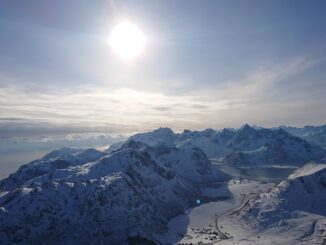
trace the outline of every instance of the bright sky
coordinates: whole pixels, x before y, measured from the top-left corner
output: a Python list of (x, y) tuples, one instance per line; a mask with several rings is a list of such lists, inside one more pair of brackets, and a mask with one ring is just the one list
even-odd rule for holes
[[(103, 131), (115, 133), (127, 133), (148, 130), (161, 126), (167, 126), (176, 130), (233, 127), (248, 123), (262, 126), (320, 124), (326, 123), (326, 14), (326, 1), (279, 0), (207, 1), (156, 1), (52, 0), (6, 0), (1, 3), (0, 16), (0, 137), (37, 135), (38, 133)], [(108, 41), (111, 31), (122, 21), (132, 22), (146, 38), (146, 45), (133, 61), (127, 62), (119, 57), (110, 46)]]

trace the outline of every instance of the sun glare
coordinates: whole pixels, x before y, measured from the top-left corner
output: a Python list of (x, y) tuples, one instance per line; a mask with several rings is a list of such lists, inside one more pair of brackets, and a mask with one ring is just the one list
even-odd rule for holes
[(115, 53), (122, 59), (127, 61), (132, 60), (141, 54), (144, 48), (146, 43), (146, 39), (140, 29), (135, 25), (129, 22), (125, 21), (117, 25), (112, 31), (109, 38), (109, 43)]

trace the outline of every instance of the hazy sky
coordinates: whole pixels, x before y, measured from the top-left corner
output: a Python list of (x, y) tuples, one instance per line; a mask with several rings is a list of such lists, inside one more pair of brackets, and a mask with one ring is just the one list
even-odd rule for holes
[[(44, 0), (4, 0), (0, 4), (0, 137), (24, 136), (46, 134), (102, 131), (116, 133), (127, 133), (152, 129), (161, 126), (171, 127), (175, 130), (232, 127), (248, 123), (262, 126), (320, 124), (326, 124), (326, 1), (273, 0), (241, 1), (220, 0), (190, 1), (156, 1)], [(132, 62), (126, 63), (115, 55), (108, 44), (108, 36), (115, 24), (126, 19), (138, 26), (148, 39), (144, 52)]]

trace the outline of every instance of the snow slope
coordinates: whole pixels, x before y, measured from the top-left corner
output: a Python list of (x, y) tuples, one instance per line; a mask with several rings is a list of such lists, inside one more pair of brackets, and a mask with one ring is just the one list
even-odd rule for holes
[(308, 163), (297, 170), (273, 189), (271, 192), (263, 194), (259, 199), (251, 202), (249, 206), (251, 210), (249, 215), (257, 213), (260, 224), (265, 223), (268, 225), (272, 218), (276, 220), (280, 217), (275, 214), (281, 210), (288, 210), (293, 211), (295, 210), (309, 212), (320, 215), (326, 216), (326, 210), (325, 206), (326, 202), (326, 164), (322, 164)]
[(308, 163), (296, 171), (270, 191), (259, 195), (251, 200), (238, 212), (226, 218), (222, 223), (226, 228), (225, 230), (230, 232), (234, 237), (231, 241), (236, 242), (246, 242), (251, 241), (251, 244), (324, 244), (326, 241), (326, 207), (326, 164), (322, 164)]

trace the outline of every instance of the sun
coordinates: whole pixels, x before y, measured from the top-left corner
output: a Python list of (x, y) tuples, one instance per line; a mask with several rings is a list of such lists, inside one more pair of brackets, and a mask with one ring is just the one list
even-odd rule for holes
[(124, 60), (129, 61), (134, 59), (140, 55), (143, 51), (146, 44), (146, 39), (144, 35), (138, 27), (132, 23), (127, 21), (124, 21), (117, 25), (112, 31), (109, 37), (109, 43), (113, 50), (118, 56)]

